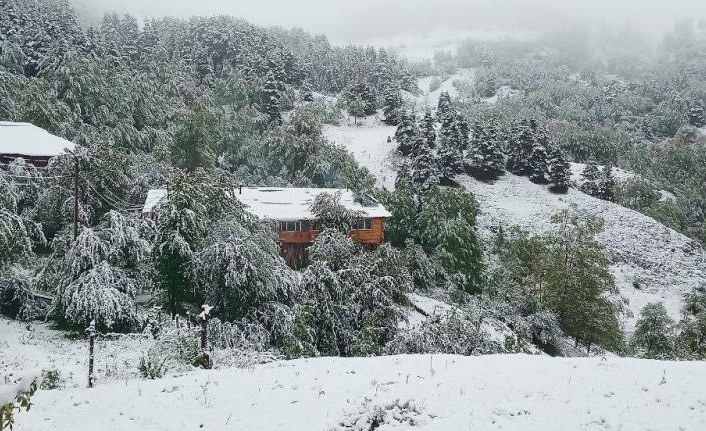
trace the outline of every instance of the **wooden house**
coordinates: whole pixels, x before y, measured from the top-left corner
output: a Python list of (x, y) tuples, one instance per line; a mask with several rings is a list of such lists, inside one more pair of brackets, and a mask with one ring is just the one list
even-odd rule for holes
[[(320, 230), (315, 215), (311, 213), (310, 207), (316, 197), (322, 193), (338, 194), (342, 205), (357, 217), (353, 220), (353, 228), (349, 234), (351, 238), (371, 249), (377, 248), (384, 240), (385, 220), (392, 215), (378, 202), (367, 196), (362, 200), (353, 192), (345, 189), (268, 187), (242, 187), (234, 191), (235, 196), (244, 206), (247, 211), (263, 220), (275, 223), (279, 238), (281, 254), (291, 267), (300, 267), (307, 261), (307, 249), (315, 240)], [(149, 214), (159, 207), (159, 203), (166, 195), (166, 190), (150, 190), (143, 209), (143, 214)]]
[(47, 166), (51, 158), (66, 152), (73, 152), (77, 146), (69, 141), (60, 137), (53, 135), (43, 129), (28, 123), (8, 122), (0, 122), (0, 165), (6, 165), (19, 158), (23, 159), (34, 166), (41, 167)]

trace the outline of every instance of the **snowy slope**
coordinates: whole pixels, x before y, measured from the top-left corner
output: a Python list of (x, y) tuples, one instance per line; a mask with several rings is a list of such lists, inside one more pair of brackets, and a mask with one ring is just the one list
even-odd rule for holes
[(458, 96), (458, 91), (454, 83), (458, 81), (472, 83), (475, 73), (475, 69), (459, 69), (455, 74), (451, 75), (441, 83), (440, 87), (433, 91), (429, 92), (429, 86), (432, 80), (439, 78), (438, 76), (431, 76), (422, 78), (418, 80), (418, 84), (421, 94), (414, 96), (408, 94), (407, 100), (413, 107), (415, 112), (423, 113), (427, 108), (435, 112), (441, 92), (448, 92), (452, 99)]
[[(679, 318), (683, 295), (695, 287), (706, 285), (706, 258), (703, 250), (688, 238), (643, 215), (618, 205), (593, 198), (572, 188), (567, 196), (550, 194), (545, 187), (533, 184), (526, 179), (507, 174), (493, 185), (477, 182), (466, 177), (463, 181), (466, 187), (476, 195), (483, 213), (479, 219), (480, 227), (488, 236), (491, 227), (501, 224), (505, 226), (519, 225), (533, 232), (541, 233), (551, 228), (549, 220), (552, 215), (574, 203), (582, 211), (603, 217), (606, 223), (606, 230), (599, 238), (614, 258), (613, 273), (633, 315), (625, 317), (625, 329), (631, 330), (642, 307), (650, 302), (661, 301), (673, 317)], [(340, 126), (326, 126), (323, 131), (329, 139), (343, 145), (353, 154), (360, 165), (369, 169), (383, 187), (392, 189), (400, 161), (394, 154), (396, 143), (386, 141), (395, 133), (395, 128), (384, 124), (378, 118), (369, 117), (355, 125), (343, 122)], [(432, 93), (424, 92), (414, 100), (418, 103), (435, 107), (441, 91), (450, 91), (452, 97), (456, 94), (452, 82), (457, 79), (472, 79), (473, 71), (464, 70), (446, 80), (440, 89)], [(572, 167), (572, 180), (580, 182), (580, 175), (585, 165), (574, 163)], [(635, 175), (630, 172), (614, 168), (616, 180), (623, 181)], [(420, 89), (427, 90), (430, 77), (419, 80)], [(640, 289), (633, 287), (634, 282), (639, 283)]]
[(359, 165), (367, 168), (377, 180), (380, 186), (390, 189), (394, 188), (397, 170), (396, 166), (398, 162), (394, 153), (396, 142), (387, 142), (388, 137), (393, 138), (397, 128), (383, 123), (377, 115), (358, 120), (356, 125), (352, 119), (346, 119), (337, 126), (325, 125), (323, 129), (324, 135), (331, 141), (343, 146), (354, 155)]
[[(153, 381), (130, 381), (101, 385), (95, 388), (37, 392), (32, 411), (19, 413), (16, 431), (73, 430), (152, 431), (201, 429), (251, 431), (285, 430), (290, 431), (371, 430), (367, 416), (379, 406), (386, 412), (384, 424), (378, 430), (408, 429), (435, 430), (603, 430), (673, 430), (698, 431), (706, 428), (706, 364), (699, 362), (667, 362), (627, 359), (564, 359), (522, 355), (497, 355), (478, 357), (413, 355), (370, 358), (324, 358), (272, 363), (252, 368), (193, 372), (182, 376)], [(400, 409), (394, 405), (411, 406)]]
[[(599, 240), (608, 250), (615, 263), (612, 268), (622, 294), (629, 302), (629, 308), (635, 315), (625, 320), (627, 330), (631, 330), (640, 309), (649, 302), (662, 301), (672, 316), (678, 319), (683, 295), (695, 287), (706, 285), (706, 254), (694, 241), (646, 216), (613, 203), (596, 199), (571, 188), (566, 195), (551, 194), (546, 187), (531, 183), (527, 178), (507, 174), (493, 184), (482, 183), (463, 176), (460, 182), (474, 194), (480, 205), (479, 227), (485, 236), (491, 235), (491, 229), (501, 225), (506, 228), (515, 225), (536, 233), (547, 232), (551, 227), (550, 217), (574, 203), (581, 212), (602, 217), (605, 221), (605, 231), (599, 235)], [(634, 281), (640, 284), (639, 290), (633, 286)]]
[[(338, 125), (324, 125), (323, 133), (329, 140), (343, 146), (354, 155), (359, 165), (367, 168), (373, 175), (381, 187), (392, 189), (396, 178), (397, 167), (400, 161), (395, 154), (396, 141), (388, 142), (388, 137), (393, 138), (397, 127), (387, 125), (381, 121), (383, 115), (379, 114), (355, 121), (348, 117)], [(421, 78), (418, 82), (420, 90), (419, 96), (406, 93), (407, 101), (417, 113), (422, 113), (427, 109), (436, 110), (440, 94), (447, 90), (452, 98), (457, 96), (457, 91), (453, 84), (456, 80), (469, 81), (473, 79), (474, 71), (469, 69), (461, 69), (442, 83), (439, 89), (429, 93), (429, 83), (434, 77)]]

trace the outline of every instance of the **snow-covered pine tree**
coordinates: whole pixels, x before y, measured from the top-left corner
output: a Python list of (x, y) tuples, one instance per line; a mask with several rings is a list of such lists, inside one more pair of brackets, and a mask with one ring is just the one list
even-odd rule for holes
[(444, 117), (451, 114), (455, 115), (455, 111), (449, 94), (446, 90), (440, 93), (438, 102), (437, 107), (437, 116), (442, 122)]
[(509, 143), (507, 162), (507, 169), (512, 173), (516, 175), (529, 175), (532, 171), (529, 160), (536, 143), (536, 139), (533, 130), (530, 125), (530, 121), (523, 120), (513, 129)]
[(415, 76), (410, 73), (406, 72), (401, 79), (401, 88), (405, 91), (409, 92), (413, 94), (417, 94), (419, 90), (417, 80)]
[(270, 123), (278, 124), (281, 123), (280, 102), (281, 95), (280, 90), (281, 84), (276, 80), (274, 72), (271, 69), (267, 74), (265, 83), (263, 87), (263, 112), (268, 115)]
[(440, 140), (437, 152), (437, 159), (440, 170), (440, 174), (445, 177), (450, 179), (461, 172), (462, 168), (463, 149), (465, 145), (459, 132), (457, 123), (454, 115), (449, 114), (442, 117), (442, 122), (439, 134)]
[(397, 172), (395, 183), (395, 187), (398, 188), (405, 186), (407, 187), (411, 187), (412, 181), (412, 174), (413, 170), (412, 165), (414, 160), (412, 159), (405, 158), (402, 162)]
[(439, 184), (439, 170), (433, 153), (426, 140), (421, 139), (414, 155), (412, 166), (412, 173), (411, 177), (413, 190), (418, 194), (422, 194), (435, 185)]
[(689, 122), (692, 126), (699, 128), (706, 126), (706, 109), (703, 100), (696, 100), (690, 104), (688, 116)]
[(535, 139), (532, 148), (528, 161), (529, 173), (529, 178), (533, 183), (544, 184), (547, 182), (547, 178), (549, 171), (547, 160), (548, 160), (547, 150), (540, 139)]
[(595, 197), (599, 197), (600, 193), (600, 188), (599, 184), (601, 173), (597, 165), (593, 163), (588, 163), (582, 172), (581, 177), (582, 175), (583, 182), (580, 187), (581, 191), (591, 196)]
[(413, 148), (414, 142), (417, 138), (419, 132), (417, 128), (416, 119), (411, 113), (403, 112), (399, 123), (395, 133), (395, 139), (398, 144), (397, 149), (402, 155), (407, 156), (411, 154)]
[(378, 108), (376, 95), (372, 88), (366, 82), (361, 82), (350, 87), (345, 93), (345, 100), (348, 102), (354, 99), (360, 99), (362, 102), (362, 109), (364, 116), (375, 114)]
[(556, 147), (550, 149), (548, 162), (550, 174), (549, 175), (549, 180), (552, 184), (550, 190), (557, 193), (566, 193), (569, 187), (571, 178), (571, 172), (570, 165), (566, 159), (562, 151)]
[(383, 88), (383, 104), (382, 108), (384, 116), (384, 122), (389, 125), (397, 125), (400, 121), (400, 119), (403, 102), (400, 92), (399, 86), (395, 82), (390, 82)]
[(470, 131), (470, 127), (468, 123), (465, 118), (460, 114), (456, 114), (456, 128), (460, 136), (461, 141), (463, 144), (463, 150), (466, 149), (469, 141)]
[(164, 302), (170, 312), (176, 314), (184, 312), (194, 301), (194, 286), (191, 275), (190, 264), (197, 247), (203, 236), (206, 229), (208, 211), (204, 201), (208, 198), (200, 183), (187, 176), (180, 176), (170, 184), (168, 196), (159, 209), (157, 221), (157, 234), (154, 240), (152, 251), (152, 256), (154, 268), (154, 281), (157, 288), (161, 291), (165, 298)]
[(475, 125), (469, 149), (464, 159), (464, 170), (475, 178), (481, 180), (491, 180), (496, 178), (503, 173), (505, 164), (505, 158), (500, 147), (498, 138), (494, 127), (490, 127), (485, 129), (480, 125)]
[(613, 169), (611, 165), (605, 165), (602, 170), (597, 184), (598, 188), (598, 198), (609, 201), (614, 201), (615, 195), (614, 191), (616, 183), (615, 179), (613, 175), (612, 170)]
[(433, 150), (436, 145), (436, 133), (435, 122), (431, 112), (427, 111), (421, 121), (419, 127), (420, 136), (428, 147)]

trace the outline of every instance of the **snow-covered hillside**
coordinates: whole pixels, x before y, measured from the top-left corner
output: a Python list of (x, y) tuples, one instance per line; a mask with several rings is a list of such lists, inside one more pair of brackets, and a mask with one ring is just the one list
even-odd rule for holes
[(626, 318), (626, 329), (630, 330), (641, 308), (649, 302), (662, 301), (672, 316), (678, 319), (683, 295), (695, 287), (706, 285), (706, 257), (703, 250), (694, 241), (646, 216), (613, 203), (591, 197), (572, 188), (566, 195), (551, 194), (546, 187), (531, 183), (527, 178), (507, 174), (493, 184), (484, 183), (465, 176), (460, 182), (474, 194), (480, 205), (479, 227), (486, 237), (492, 234), (492, 230), (501, 225), (506, 228), (515, 225), (539, 234), (551, 229), (550, 217), (574, 203), (581, 212), (602, 217), (605, 222), (605, 229), (598, 239), (609, 251), (615, 262), (612, 269), (622, 294), (628, 301), (634, 316)]
[(265, 431), (369, 430), (374, 417), (380, 418), (379, 430), (408, 429), (437, 430), (618, 430), (673, 430), (696, 431), (706, 429), (706, 366), (699, 362), (666, 362), (630, 359), (565, 359), (520, 355), (497, 355), (478, 357), (438, 355), (365, 358), (322, 358), (270, 363), (252, 368), (192, 372), (183, 376), (151, 381), (129, 381), (100, 385), (93, 389), (74, 389), (63, 391), (39, 391), (33, 399), (35, 404), (31, 411), (18, 413), (16, 431), (71, 430), (162, 431), (209, 429), (214, 430)]
[(387, 142), (388, 137), (393, 138), (396, 130), (394, 126), (389, 126), (382, 122), (378, 115), (356, 120), (357, 124), (351, 119), (345, 119), (339, 126), (325, 125), (323, 129), (324, 135), (331, 141), (343, 146), (354, 155), (358, 163), (370, 171), (381, 186), (389, 189), (393, 188), (397, 172), (394, 150), (396, 146), (395, 141)]
[[(331, 141), (343, 146), (355, 156), (359, 164), (369, 170), (377, 180), (380, 186), (390, 189), (394, 188), (398, 162), (394, 153), (396, 141), (388, 142), (388, 138), (393, 138), (397, 127), (386, 125), (382, 120), (382, 114), (355, 120), (351, 116), (347, 118), (338, 125), (325, 125), (323, 129), (324, 136)], [(461, 69), (455, 74), (450, 76), (442, 82), (439, 88), (433, 91), (429, 92), (429, 82), (437, 77), (426, 77), (419, 80), (418, 85), (421, 92), (417, 95), (406, 93), (407, 103), (418, 113), (422, 113), (428, 109), (435, 111), (437, 106), (440, 94), (446, 90), (452, 98), (458, 95), (454, 82), (471, 82), (475, 71), (468, 69)]]
[[(498, 224), (506, 227), (517, 225), (536, 233), (542, 233), (551, 228), (550, 216), (575, 203), (580, 211), (603, 217), (605, 221), (605, 230), (598, 239), (607, 247), (615, 262), (612, 268), (623, 297), (628, 300), (632, 316), (625, 316), (625, 329), (631, 330), (642, 307), (650, 302), (661, 301), (673, 317), (678, 318), (681, 310), (683, 295), (693, 288), (706, 285), (706, 258), (703, 250), (694, 241), (646, 216), (618, 205), (591, 197), (574, 189), (566, 195), (556, 195), (549, 192), (546, 187), (534, 184), (525, 179), (508, 174), (492, 185), (465, 178), (462, 182), (476, 197), (483, 212), (479, 220), (481, 231), (488, 235)], [(346, 123), (339, 126), (326, 126), (324, 132), (329, 139), (345, 146), (356, 158), (361, 165), (369, 169), (382, 187), (393, 188), (398, 161), (394, 155), (395, 143), (386, 140), (394, 134), (395, 128), (382, 123), (379, 118), (369, 117), (356, 125)], [(579, 180), (584, 164), (572, 164), (572, 180)], [(614, 174), (619, 181), (630, 178), (635, 174), (615, 168)], [(453, 89), (450, 79), (443, 83)], [(438, 93), (432, 94), (438, 101)], [(420, 87), (425, 86), (422, 79)]]

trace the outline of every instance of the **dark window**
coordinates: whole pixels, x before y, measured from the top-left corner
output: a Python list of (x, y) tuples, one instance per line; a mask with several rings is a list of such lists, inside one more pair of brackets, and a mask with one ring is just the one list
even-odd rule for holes
[(357, 219), (353, 221), (352, 228), (354, 230), (372, 230), (372, 219)]

